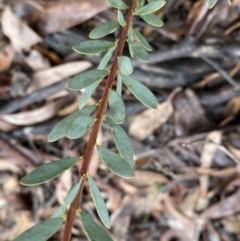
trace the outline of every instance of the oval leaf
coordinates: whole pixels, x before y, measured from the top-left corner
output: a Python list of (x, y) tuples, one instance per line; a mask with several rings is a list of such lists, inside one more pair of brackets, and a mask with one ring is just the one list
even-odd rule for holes
[(58, 176), (66, 170), (70, 168), (76, 164), (79, 160), (78, 156), (75, 158), (66, 158), (51, 162), (43, 165), (37, 168), (25, 176), (21, 179), (21, 184), (28, 186), (32, 186), (40, 184), (48, 181)]
[(119, 21), (111, 21), (107, 22), (95, 28), (90, 32), (89, 37), (92, 39), (97, 39), (105, 36), (113, 32), (120, 26), (118, 22)]
[(116, 92), (120, 95), (118, 96), (122, 96), (122, 79), (120, 74), (118, 72), (117, 75), (117, 83)]
[(163, 26), (164, 24), (162, 20), (155, 15), (153, 14), (148, 14), (146, 15), (142, 15), (141, 18), (147, 23), (154, 26), (159, 27)]
[(132, 48), (132, 44), (128, 44), (129, 52), (131, 57), (134, 58), (134, 53)]
[(210, 9), (214, 7), (218, 1), (219, 0), (209, 0), (208, 6), (209, 8)]
[(145, 0), (138, 0), (137, 3), (137, 8), (140, 8), (144, 6), (145, 2)]
[(101, 227), (96, 223), (95, 222), (89, 215), (87, 215), (84, 211), (80, 210), (80, 215), (83, 226), (85, 231), (88, 238), (88, 240), (93, 241), (113, 241), (113, 240), (107, 232)]
[(122, 27), (126, 25), (126, 22), (122, 13), (119, 9), (118, 11), (118, 21), (119, 23)]
[(51, 218), (61, 217), (65, 214), (64, 213), (70, 204), (72, 203), (76, 196), (78, 192), (82, 182), (83, 178), (81, 178), (79, 182), (74, 185), (68, 193), (65, 199), (64, 200), (63, 204), (58, 208), (52, 216)]
[(133, 59), (134, 55), (131, 45), (134, 41), (132, 40), (134, 39), (133, 32), (133, 28), (131, 25), (128, 30), (128, 40), (127, 38), (128, 42), (128, 46), (130, 55)]
[(129, 8), (122, 0), (106, 0), (111, 6), (118, 9), (125, 10)]
[(145, 15), (156, 11), (165, 5), (166, 2), (164, 1), (155, 1), (153, 2), (148, 4), (141, 8), (136, 10), (134, 14), (137, 15)]
[(77, 52), (84, 54), (94, 54), (102, 52), (107, 50), (115, 46), (115, 43), (109, 41), (103, 40), (89, 40), (91, 41), (87, 41), (76, 44), (73, 47), (73, 49)]
[(64, 220), (62, 219), (64, 218), (52, 218), (39, 223), (34, 226), (26, 231), (14, 240), (15, 241), (44, 241), (48, 240), (51, 236), (59, 230)]
[(81, 73), (74, 76), (68, 84), (68, 88), (71, 89), (76, 90), (85, 88), (92, 84), (101, 79), (101, 80), (106, 76), (108, 75), (108, 71), (106, 70), (92, 70), (88, 71), (85, 71)]
[(133, 30), (133, 31), (137, 38), (139, 42), (146, 50), (151, 51), (152, 51), (152, 49), (150, 45), (149, 45), (147, 40), (145, 38), (138, 30), (134, 29)]
[(85, 105), (95, 90), (102, 80), (98, 80), (98, 81), (94, 83), (89, 86), (84, 90), (80, 99), (79, 105), (79, 109), (82, 109)]
[(128, 30), (128, 41), (129, 43), (133, 43), (133, 28), (131, 25)]
[(100, 218), (104, 224), (107, 228), (110, 228), (110, 220), (107, 208), (106, 207), (105, 203), (97, 186), (92, 177), (88, 174), (88, 182), (90, 189), (91, 195), (93, 199), (96, 209)]
[(101, 159), (112, 172), (119, 176), (127, 178), (130, 178), (134, 176), (134, 174), (133, 170), (129, 164), (123, 159), (116, 154), (105, 148), (101, 146), (97, 146), (97, 148), (99, 155)]
[[(67, 135), (68, 130), (71, 126), (75, 119), (76, 119), (81, 116), (89, 115), (96, 109), (96, 105), (91, 105), (93, 106), (88, 106), (68, 116), (62, 120), (53, 128), (48, 137), (48, 141), (51, 142), (55, 141), (61, 138), (62, 137)], [(80, 134), (80, 132), (75, 134), (77, 136), (79, 136), (75, 138), (81, 137), (82, 135), (82, 130)], [(91, 122), (90, 119), (87, 119), (87, 120)]]
[(110, 111), (114, 121), (119, 124), (124, 122), (126, 116), (126, 112), (125, 105), (122, 99), (119, 95), (119, 94), (114, 91), (110, 90), (112, 91), (109, 91), (109, 103)]
[(133, 158), (134, 154), (133, 148), (128, 136), (121, 126), (114, 123), (111, 119), (107, 117), (106, 120), (109, 125), (111, 128), (112, 133), (114, 141), (119, 152), (122, 158), (127, 161), (130, 165), (132, 168), (134, 164), (135, 163)]
[(118, 58), (118, 64), (120, 72), (125, 75), (130, 75), (133, 71), (133, 66), (130, 58), (126, 56), (122, 56)]
[(133, 94), (136, 98), (146, 106), (153, 109), (157, 109), (158, 102), (156, 98), (150, 90), (142, 84), (131, 77), (122, 75), (122, 78), (124, 82), (128, 88)]
[(90, 127), (91, 128), (95, 121), (94, 118), (87, 116), (79, 116), (71, 122), (67, 129), (66, 133), (65, 134), (68, 138), (72, 139), (76, 139), (83, 136), (87, 131)]
[(135, 43), (131, 45), (132, 47), (133, 52), (136, 57), (141, 60), (145, 62), (148, 62), (149, 60), (149, 56), (148, 52), (140, 45)]
[(111, 48), (110, 48), (104, 56), (98, 66), (98, 69), (104, 69), (107, 65), (112, 56), (114, 49), (115, 51), (116, 46), (115, 46)]

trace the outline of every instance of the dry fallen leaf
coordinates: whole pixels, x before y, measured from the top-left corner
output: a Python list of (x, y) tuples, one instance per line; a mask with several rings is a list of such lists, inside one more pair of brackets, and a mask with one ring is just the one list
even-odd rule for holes
[(11, 45), (7, 44), (2, 46), (1, 45), (0, 54), (0, 73), (4, 71), (5, 71), (10, 68), (11, 65), (15, 54), (15, 50), (14, 49)]
[(203, 219), (217, 219), (228, 216), (232, 215), (240, 211), (240, 201), (239, 203), (240, 197), (240, 191), (237, 191), (237, 192), (226, 198), (211, 206), (203, 212), (200, 216)]
[(68, 193), (72, 186), (72, 174), (71, 169), (68, 169), (61, 175), (58, 182), (56, 186), (56, 199), (57, 199), (59, 204), (63, 204), (63, 202)]
[(172, 229), (181, 231), (183, 236), (187, 239), (184, 240), (194, 240), (191, 238), (193, 238), (195, 231), (196, 225), (194, 221), (187, 217), (182, 213), (175, 206), (172, 200), (168, 194), (167, 193), (164, 197), (164, 215), (166, 216), (168, 225)]
[(31, 216), (29, 211), (19, 211), (21, 212), (17, 212), (13, 215), (13, 220), (11, 220), (11, 228), (5, 229), (3, 230), (5, 231), (1, 231), (0, 241), (12, 240), (14, 239), (33, 225), (32, 221), (30, 220), (30, 216)]
[(129, 127), (129, 134), (133, 136), (137, 139), (139, 140), (143, 140), (148, 137), (151, 133), (165, 123), (166, 123), (173, 113), (172, 99), (173, 99), (176, 94), (180, 91), (181, 91), (181, 88), (177, 88), (171, 93), (166, 101), (158, 105), (157, 110), (155, 109), (148, 109), (142, 112), (138, 115), (133, 118), (131, 123)]
[(45, 106), (33, 110), (27, 111), (22, 112), (14, 114), (4, 114), (0, 115), (0, 119), (8, 123), (20, 126), (25, 126), (40, 123), (53, 117), (61, 106), (63, 105), (63, 100), (57, 100), (59, 101), (47, 103)]
[(125, 194), (132, 195), (136, 195), (138, 192), (139, 191), (137, 187), (135, 187), (132, 185), (126, 182), (127, 181), (121, 178), (117, 178), (117, 182), (119, 187)]
[(15, 193), (20, 191), (20, 189), (19, 185), (20, 185), (18, 180), (13, 175), (9, 176), (11, 175), (8, 176), (3, 179), (5, 179), (3, 184), (2, 186), (2, 190), (5, 195), (12, 194), (10, 193)]
[(5, 122), (1, 120), (0, 121), (0, 131), (7, 132), (9, 132), (15, 130), (17, 127), (16, 126)]
[(221, 223), (226, 231), (230, 233), (240, 234), (238, 233), (240, 233), (240, 223), (239, 214), (238, 216), (228, 217), (222, 220), (221, 219)]
[(27, 56), (23, 56), (25, 63), (31, 68), (35, 71), (48, 68), (50, 67), (50, 61), (45, 57), (38, 51), (34, 49), (33, 48)]
[(181, 210), (184, 210), (184, 214), (189, 217), (192, 218), (194, 218), (196, 216), (195, 211), (195, 207), (198, 200), (200, 191), (199, 188), (195, 188), (195, 189), (186, 193), (186, 196), (183, 201), (180, 205), (181, 205)]
[(238, 96), (234, 97), (227, 103), (227, 104), (225, 112), (225, 116), (227, 117), (233, 115), (235, 116), (236, 115), (240, 113), (240, 97)]
[(126, 179), (125, 181), (133, 185), (138, 187), (145, 186), (150, 186), (159, 183), (168, 183), (169, 181), (165, 176), (159, 173), (157, 173), (150, 171), (145, 171), (135, 170), (134, 175), (134, 177), (130, 179)]
[(161, 236), (160, 241), (169, 241), (177, 239), (179, 241), (190, 241), (192, 240), (179, 230), (172, 229), (168, 229), (168, 230), (164, 232)]
[(113, 229), (113, 233), (118, 236), (118, 240), (127, 240), (126, 235), (130, 227), (129, 228), (131, 218), (133, 215), (138, 216), (142, 214), (155, 214), (159, 209), (159, 203), (161, 207), (161, 200), (163, 195), (155, 184), (146, 188), (139, 190), (134, 196), (130, 195), (125, 195), (121, 203), (116, 210), (112, 213), (110, 218)]
[[(30, 159), (26, 156), (21, 153), (20, 152), (16, 147), (18, 146), (17, 144), (13, 145), (0, 138), (0, 158), (2, 162), (5, 162), (17, 165), (19, 167), (23, 168), (26, 166), (31, 167), (31, 168), (35, 167)], [(5, 165), (5, 168), (10, 168), (14, 171), (13, 167), (6, 167)], [(4, 167), (3, 163), (0, 164), (2, 165), (4, 169)]]
[[(212, 143), (206, 142), (204, 145), (202, 152), (200, 161), (201, 163), (201, 167), (204, 168), (208, 168), (211, 166), (214, 155), (217, 149), (216, 143), (218, 146), (221, 142), (222, 136), (222, 132), (220, 131), (213, 131), (208, 134), (207, 139), (214, 143), (213, 145)], [(200, 193), (196, 208), (199, 211), (205, 209), (208, 203), (208, 199), (207, 195), (209, 186), (209, 176), (207, 175), (203, 175), (199, 177), (200, 185)]]
[(239, 159), (239, 163), (240, 161), (240, 149), (237, 148), (231, 145), (230, 143), (226, 143), (226, 145), (230, 152), (238, 159)]
[(130, 205), (125, 205), (121, 204), (117, 210), (113, 213), (112, 213), (110, 218), (112, 227), (112, 231), (114, 235), (114, 236), (118, 238), (118, 240), (126, 240), (127, 233), (130, 227), (131, 215), (133, 214), (134, 210), (134, 209), (133, 205), (129, 204)]
[[(62, 117), (68, 116), (69, 115), (78, 110), (79, 110), (79, 101), (80, 97), (79, 93), (75, 92), (73, 92), (74, 100), (70, 103), (58, 111), (56, 115)], [(65, 90), (58, 92), (62, 95), (55, 95), (49, 96), (50, 97), (46, 99), (51, 100), (49, 99), (53, 100), (59, 98), (65, 97), (65, 96), (69, 95), (69, 90)]]
[(206, 116), (205, 111), (198, 97), (192, 89), (188, 88), (183, 92), (181, 93), (175, 97), (173, 102), (175, 111), (174, 112), (174, 116), (175, 134), (178, 136), (185, 136), (190, 135), (194, 133), (196, 133), (196, 129), (200, 132), (205, 132), (209, 130), (210, 128), (209, 122)]
[(33, 76), (33, 80), (27, 91), (28, 95), (38, 90), (46, 87), (64, 79), (65, 78), (69, 77), (85, 70), (91, 67), (92, 65), (90, 62), (86, 61), (73, 61), (75, 62), (71, 62), (60, 65), (47, 69), (36, 72)]
[(189, 35), (194, 34), (192, 33), (196, 34), (195, 32), (197, 27), (202, 20), (204, 18), (205, 18), (209, 10), (208, 6), (208, 2), (204, 1), (196, 1), (194, 5), (193, 4), (192, 12), (191, 10), (188, 16), (187, 21), (188, 25), (187, 34)]
[[(0, 156), (0, 171), (7, 171), (18, 174), (22, 172), (21, 171), (19, 167), (15, 164), (8, 161), (7, 162), (7, 158), (5, 161), (3, 157), (1, 158)], [(1, 156), (1, 152), (0, 154)]]
[(45, 35), (51, 33), (59, 32), (84, 22), (99, 13), (109, 8), (109, 4), (107, 4), (105, 0), (70, 0), (66, 1), (58, 1), (43, 3), (42, 8), (43, 6), (44, 10), (34, 14), (30, 20), (30, 25), (39, 33)]
[(9, 38), (12, 44), (12, 45), (16, 51), (21, 52), (24, 50), (28, 51), (33, 45), (42, 41), (42, 38), (36, 33), (25, 23), (22, 20), (15, 16), (11, 10), (10, 6), (7, 6), (4, 11), (2, 15), (2, 30), (4, 34), (5, 35)]

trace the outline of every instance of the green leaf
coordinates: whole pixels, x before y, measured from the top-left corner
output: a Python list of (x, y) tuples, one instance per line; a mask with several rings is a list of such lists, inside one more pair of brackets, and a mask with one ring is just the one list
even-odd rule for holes
[(128, 30), (128, 46), (130, 55), (133, 59), (134, 55), (131, 45), (133, 42), (133, 28), (131, 25)]
[(26, 231), (18, 237), (12, 241), (44, 241), (48, 240), (51, 236), (59, 230), (64, 220), (62, 219), (64, 218), (52, 218), (39, 223), (34, 226)]
[(128, 44), (129, 52), (131, 57), (134, 58), (134, 53), (132, 48), (132, 44)]
[(138, 0), (137, 3), (137, 8), (140, 8), (144, 6), (145, 2), (145, 0)]
[(119, 9), (118, 11), (118, 21), (119, 23), (122, 27), (126, 25), (126, 22), (122, 13)]
[(103, 40), (88, 40), (90, 41), (85, 41), (74, 45), (73, 48), (75, 51), (84, 54), (96, 54), (107, 50), (115, 46), (115, 43), (109, 41)]
[(114, 121), (119, 124), (124, 122), (126, 116), (126, 112), (125, 105), (122, 99), (119, 94), (112, 90), (110, 91), (109, 92), (109, 105), (111, 114)]
[(121, 73), (125, 75), (130, 75), (133, 71), (133, 66), (130, 58), (126, 56), (120, 56), (118, 59), (118, 66)]
[(109, 34), (114, 32), (120, 25), (119, 25), (118, 21), (109, 21), (95, 28), (90, 32), (89, 37), (92, 39), (97, 39), (105, 36)]
[(136, 98), (146, 106), (153, 109), (157, 109), (158, 102), (156, 98), (150, 90), (142, 84), (131, 77), (122, 75), (122, 77), (123, 81), (128, 88), (133, 94)]
[(110, 228), (110, 220), (107, 208), (106, 207), (105, 203), (97, 186), (92, 177), (88, 174), (88, 182), (90, 189), (91, 195), (93, 199), (96, 209), (100, 218), (104, 224), (107, 228)]
[(209, 9), (213, 8), (216, 4), (218, 1), (219, 0), (209, 0), (209, 4), (208, 5)]
[(128, 30), (128, 41), (129, 43), (133, 43), (133, 28), (131, 25)]
[(156, 11), (165, 5), (166, 2), (164, 1), (155, 1), (153, 2), (148, 4), (141, 8), (136, 10), (134, 14), (137, 15), (145, 15)]
[(159, 27), (163, 26), (164, 24), (162, 20), (155, 15), (153, 14), (148, 14), (146, 15), (141, 15), (141, 18), (147, 23), (154, 26)]
[(28, 186), (32, 186), (47, 182), (48, 181), (58, 176), (65, 171), (73, 166), (79, 161), (78, 157), (74, 158), (66, 158), (51, 162), (43, 165), (37, 168), (25, 176), (21, 179), (21, 184)]
[(121, 10), (125, 10), (129, 8), (122, 0), (105, 0), (113, 7)]
[(142, 34), (137, 30), (133, 28), (133, 31), (139, 41), (139, 42), (146, 50), (151, 51), (152, 51), (152, 49), (150, 45), (149, 46), (148, 42)]
[(68, 116), (59, 122), (52, 130), (48, 136), (48, 141), (51, 142), (55, 141), (59, 139), (64, 136), (74, 139), (78, 138), (84, 135), (89, 128), (91, 127), (94, 122), (94, 118), (87, 116), (89, 115), (96, 109), (96, 105), (91, 105), (93, 106), (88, 106)]
[(130, 178), (134, 176), (134, 174), (133, 170), (126, 160), (123, 159), (116, 154), (112, 152), (106, 148), (103, 147), (98, 145), (97, 148), (99, 155), (101, 159), (112, 172), (119, 176), (127, 178)]
[(82, 137), (87, 131), (87, 130), (91, 128), (95, 121), (94, 118), (87, 116), (80, 116), (73, 120), (68, 127), (66, 133), (65, 132), (66, 137), (70, 138), (71, 139), (76, 139)]
[(89, 86), (84, 90), (80, 99), (79, 105), (79, 109), (82, 109), (85, 105), (95, 90), (102, 80), (98, 80), (98, 81), (94, 83)]
[(131, 44), (134, 55), (139, 59), (145, 62), (148, 62), (149, 60), (149, 55), (147, 51), (140, 45), (135, 43), (134, 43), (132, 44)]
[(108, 75), (108, 71), (106, 70), (91, 70), (89, 71), (85, 71), (81, 73), (74, 76), (68, 84), (68, 88), (71, 89), (76, 90), (85, 88), (101, 79), (101, 80), (106, 76)]
[(83, 178), (81, 178), (80, 181), (75, 184), (68, 193), (65, 199), (64, 200), (63, 204), (58, 208), (52, 216), (51, 218), (62, 217), (70, 204), (72, 203), (76, 196), (78, 192), (82, 182)]
[(110, 48), (104, 56), (98, 66), (98, 69), (105, 69), (105, 68), (107, 65), (112, 56), (113, 53), (116, 48), (116, 46), (115, 46), (111, 48)]
[(93, 111), (95, 111), (97, 107), (95, 104), (94, 105), (86, 106), (80, 110), (76, 112), (74, 113), (77, 113), (78, 112), (80, 115), (87, 116), (93, 113)]
[(113, 241), (113, 240), (107, 232), (100, 226), (96, 223), (95, 222), (91, 217), (84, 212), (84, 211), (81, 210), (79, 211), (83, 226), (87, 236), (88, 240), (93, 241)]
[(117, 75), (117, 83), (116, 92), (120, 95), (118, 96), (122, 96), (122, 79), (120, 74), (118, 72)]
[(107, 117), (106, 120), (109, 125), (111, 128), (112, 133), (114, 141), (119, 152), (122, 158), (128, 162), (131, 167), (133, 167), (134, 163), (135, 163), (133, 158), (134, 154), (133, 148), (128, 136), (121, 126), (114, 123), (111, 119)]

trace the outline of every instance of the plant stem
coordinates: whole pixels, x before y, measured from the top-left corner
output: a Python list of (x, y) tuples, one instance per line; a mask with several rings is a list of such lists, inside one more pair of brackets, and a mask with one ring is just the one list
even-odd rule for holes
[(118, 57), (121, 56), (124, 48), (127, 36), (128, 30), (131, 24), (133, 16), (133, 12), (135, 9), (137, 0), (131, 0), (131, 1), (126, 17), (126, 24), (121, 30), (121, 31), (117, 47), (114, 56), (113, 61), (110, 72), (108, 76), (106, 84), (100, 101), (99, 102), (99, 106), (96, 115), (96, 120), (92, 128), (89, 139), (83, 157), (83, 161), (81, 167), (79, 171), (79, 175), (78, 179), (83, 178), (82, 183), (79, 189), (78, 193), (76, 197), (70, 206), (69, 211), (68, 209), (67, 217), (61, 241), (69, 241), (71, 236), (71, 231), (73, 224), (76, 212), (77, 211), (82, 194), (84, 183), (88, 169), (92, 156), (97, 137), (108, 102), (108, 93), (111, 88), (114, 81), (116, 77), (118, 69)]

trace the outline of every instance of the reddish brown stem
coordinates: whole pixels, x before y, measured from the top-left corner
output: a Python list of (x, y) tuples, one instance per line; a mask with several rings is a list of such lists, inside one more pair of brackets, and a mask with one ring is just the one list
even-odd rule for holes
[(122, 28), (119, 39), (116, 51), (115, 52), (110, 72), (108, 76), (107, 80), (99, 105), (96, 115), (96, 120), (92, 128), (87, 146), (84, 153), (83, 157), (83, 161), (81, 167), (79, 171), (79, 181), (81, 177), (83, 180), (81, 186), (76, 197), (68, 210), (66, 222), (64, 230), (61, 241), (69, 241), (71, 236), (71, 231), (76, 212), (77, 211), (82, 194), (84, 182), (92, 156), (97, 137), (107, 105), (108, 101), (108, 93), (112, 86), (113, 82), (116, 77), (118, 69), (118, 57), (122, 55), (123, 50), (126, 41), (128, 30), (131, 24), (133, 15), (133, 11), (135, 10), (137, 0), (132, 0), (126, 16), (126, 25)]

